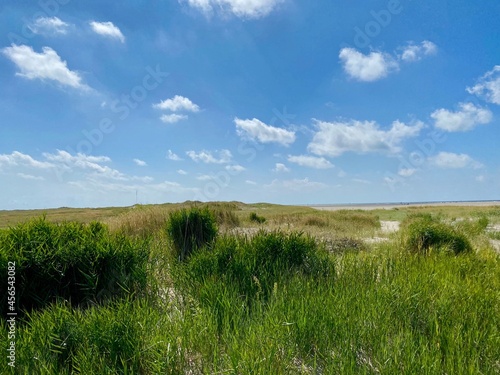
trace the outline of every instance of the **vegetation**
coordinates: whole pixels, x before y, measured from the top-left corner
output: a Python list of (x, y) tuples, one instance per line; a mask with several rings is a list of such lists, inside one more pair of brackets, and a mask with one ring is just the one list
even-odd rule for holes
[(249, 218), (251, 222), (255, 222), (259, 224), (263, 224), (266, 220), (266, 218), (262, 216), (257, 215), (255, 212), (251, 212), (249, 216)]
[(408, 251), (421, 254), (428, 254), (434, 251), (442, 251), (450, 253), (457, 254), (471, 250), (471, 244), (464, 234), (460, 232), (448, 224), (443, 223), (436, 219), (434, 219), (429, 215), (412, 217), (408, 219), (403, 231), (403, 235), (405, 239), (405, 246)]
[[(74, 303), (74, 298), (47, 298), (46, 303), (34, 306), (16, 323), (16, 368), (9, 373), (47, 374), (333, 374), (500, 373), (500, 256), (490, 246), (491, 225), (498, 225), (499, 216), (487, 210), (466, 216), (457, 216), (458, 209), (431, 212), (426, 209), (395, 212), (364, 212), (360, 211), (316, 212), (304, 208), (263, 205), (190, 203), (186, 204), (135, 208), (106, 220), (111, 225), (67, 223), (57, 225), (41, 218), (0, 232), (1, 266), (16, 256), (16, 291), (25, 295), (20, 281), (26, 279), (26, 259), (49, 262), (48, 270), (59, 270), (53, 260), (63, 253), (66, 260), (98, 263), (109, 254), (116, 254), (112, 263), (120, 264), (119, 254), (135, 254), (138, 258), (122, 273), (93, 268), (103, 294), (114, 298), (95, 298), (100, 292), (76, 289), (78, 295), (92, 303)], [(381, 232), (379, 217), (394, 219), (389, 215), (399, 215), (402, 225), (399, 232), (388, 236)], [(8, 348), (8, 325), (2, 320), (0, 346)], [(266, 215), (265, 225), (249, 221), (249, 212)], [(219, 217), (238, 217), (239, 224), (233, 227)], [(64, 296), (62, 283), (53, 286), (54, 295)], [(0, 365), (8, 374), (7, 357), (1, 356)], [(44, 274), (48, 282), (58, 275), (52, 271)], [(116, 286), (128, 283), (117, 296)], [(373, 234), (384, 241), (369, 242)], [(189, 255), (178, 261), (183, 250)], [(119, 282), (121, 274), (131, 275)]]
[(172, 247), (177, 258), (182, 261), (186, 259), (193, 252), (207, 245), (213, 241), (217, 234), (217, 227), (214, 213), (207, 208), (201, 209), (195, 207), (190, 209), (184, 209), (177, 211), (171, 212), (167, 223), (166, 230), (169, 237), (172, 243)]
[[(98, 222), (92, 222), (88, 225), (70, 222), (59, 225), (47, 222), (43, 217), (19, 225), (4, 231), (0, 237), (0, 277), (6, 282), (9, 262), (15, 263), (16, 277), (15, 287), (18, 306), (21, 311), (43, 307), (59, 299), (70, 302), (73, 306), (83, 305), (139, 291), (146, 286), (146, 263), (148, 256), (147, 243), (133, 240), (120, 234), (111, 234), (105, 226)], [(7, 306), (6, 294), (2, 293), (0, 311), (5, 314)]]

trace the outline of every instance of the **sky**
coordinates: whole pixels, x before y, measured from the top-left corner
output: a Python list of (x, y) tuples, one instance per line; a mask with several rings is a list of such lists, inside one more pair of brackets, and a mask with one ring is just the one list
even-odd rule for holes
[(0, 1), (0, 209), (124, 206), (193, 200), (216, 201), (269, 202), (283, 204), (329, 204), (500, 199), (500, 30), (498, 1), (371, 0), (367, 1), (337, 0), (127, 0), (119, 2), (88, 0)]

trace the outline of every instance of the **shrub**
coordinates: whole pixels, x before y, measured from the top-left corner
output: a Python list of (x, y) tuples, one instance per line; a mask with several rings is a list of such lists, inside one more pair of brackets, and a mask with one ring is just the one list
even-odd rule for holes
[(257, 215), (255, 212), (251, 212), (249, 216), (250, 221), (255, 222), (261, 224), (263, 224), (266, 220), (266, 218), (262, 216)]
[(410, 222), (406, 224), (403, 233), (405, 240), (405, 246), (407, 250), (414, 253), (427, 254), (434, 250), (439, 251), (450, 252), (456, 255), (457, 254), (471, 250), (471, 246), (469, 240), (461, 233), (451, 226), (438, 221), (429, 217), (413, 218)]
[(217, 237), (217, 227), (215, 218), (213, 212), (207, 208), (201, 209), (195, 207), (190, 209), (184, 209), (172, 212), (167, 223), (166, 231), (172, 243), (175, 257), (181, 261), (183, 261), (189, 257), (192, 252), (197, 250), (210, 243)]
[(323, 275), (327, 270), (327, 262), (326, 253), (320, 251), (314, 238), (297, 233), (285, 234), (281, 232), (271, 232), (259, 231), (256, 235), (250, 238), (239, 236), (225, 236), (218, 239), (210, 251), (198, 252), (192, 256), (185, 265), (183, 276), (188, 278), (179, 284), (189, 285), (189, 292), (200, 298), (202, 303), (208, 303), (206, 288), (211, 289), (216, 284), (230, 285), (240, 297), (244, 299), (249, 306), (255, 298), (266, 298), (271, 292), (275, 283), (297, 273), (312, 275)]
[[(39, 218), (3, 231), (0, 237), (0, 278), (6, 281), (9, 262), (15, 262), (15, 284), (18, 309), (25, 310), (42, 307), (58, 299), (66, 300), (75, 305), (83, 305), (122, 295), (126, 292), (141, 291), (146, 283), (146, 264), (148, 257), (146, 242), (130, 239), (120, 234), (111, 234), (106, 226), (98, 222), (87, 224), (69, 222), (58, 225)], [(2, 287), (0, 311), (5, 312), (7, 295)]]

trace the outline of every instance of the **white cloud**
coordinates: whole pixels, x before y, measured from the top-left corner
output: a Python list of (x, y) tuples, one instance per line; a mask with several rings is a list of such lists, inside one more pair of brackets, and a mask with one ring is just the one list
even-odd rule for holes
[(118, 39), (121, 43), (125, 43), (125, 38), (120, 29), (111, 22), (100, 22), (92, 21), (89, 23), (92, 28), (94, 32), (100, 35), (115, 39)]
[(189, 117), (185, 115), (173, 114), (165, 114), (160, 117), (160, 120), (165, 123), (175, 123), (179, 121), (184, 120), (188, 118)]
[(417, 169), (413, 168), (403, 168), (398, 171), (398, 175), (402, 176), (403, 177), (409, 177), (416, 173), (417, 171)]
[(275, 179), (268, 185), (264, 186), (273, 190), (281, 190), (283, 189), (295, 191), (310, 191), (323, 189), (329, 186), (325, 184), (320, 182), (311, 181), (307, 178), (302, 179), (280, 180)]
[(395, 120), (389, 130), (382, 130), (376, 122), (370, 121), (362, 121), (351, 120), (347, 122), (324, 122), (315, 120), (318, 130), (314, 135), (313, 139), (308, 146), (308, 150), (316, 155), (329, 156), (337, 156), (350, 151), (360, 153), (379, 152), (398, 153), (401, 149), (401, 144), (405, 139), (416, 136), (424, 126), (422, 122), (417, 122), (413, 125), (408, 125)]
[(225, 149), (218, 152), (218, 158), (214, 157), (211, 152), (203, 150), (202, 152), (188, 151), (186, 153), (193, 161), (197, 162), (210, 163), (221, 164), (225, 164), (231, 162), (232, 156), (231, 152)]
[(23, 173), (17, 173), (17, 177), (18, 176), (24, 179), (31, 180), (37, 180), (42, 181), (46, 179), (40, 176), (35, 176)]
[(500, 105), (500, 65), (496, 65), (491, 71), (487, 72), (484, 76), (479, 79), (477, 84), (471, 88), (467, 88), (467, 91), (472, 94), (474, 94), (482, 98), (488, 102)]
[(247, 169), (240, 165), (228, 165), (224, 168), (227, 170), (233, 172), (241, 172), (246, 170)]
[(237, 133), (240, 137), (244, 137), (256, 141), (264, 143), (268, 143), (275, 142), (287, 146), (293, 143), (296, 138), (295, 133), (284, 129), (267, 125), (256, 118), (244, 120), (235, 117), (234, 121), (236, 125)]
[(368, 185), (372, 184), (371, 183), (370, 181), (364, 179), (354, 178), (353, 177), (352, 181), (358, 183)]
[(409, 46), (404, 47), (402, 52), (400, 56), (400, 59), (406, 62), (413, 62), (421, 60), (425, 56), (436, 54), (438, 49), (436, 45), (432, 42), (428, 41), (423, 41), (420, 45), (416, 45), (412, 42), (407, 45)]
[(10, 154), (0, 154), (0, 167), (5, 165), (10, 166), (22, 166), (34, 168), (39, 169), (45, 169), (52, 168), (56, 167), (54, 163), (44, 162), (36, 160), (29, 155), (16, 151), (15, 151)]
[(1, 50), (10, 60), (14, 62), (20, 71), (15, 74), (28, 79), (33, 79), (50, 80), (55, 81), (64, 86), (68, 86), (79, 89), (87, 90), (89, 87), (82, 83), (82, 79), (79, 74), (68, 69), (66, 61), (61, 60), (60, 56), (50, 47), (42, 47), (42, 53), (35, 52), (32, 47), (24, 45), (19, 46), (13, 43), (12, 46), (4, 48)]
[(254, 181), (250, 180), (246, 180), (245, 183), (251, 185), (256, 185), (258, 184)]
[(441, 152), (435, 156), (429, 158), (430, 162), (440, 168), (447, 169), (451, 169), (472, 168), (477, 169), (482, 167), (482, 164), (476, 161), (467, 154), (459, 154), (447, 152)]
[(36, 21), (27, 27), (35, 34), (49, 35), (54, 34), (67, 34), (69, 24), (63, 21), (57, 17), (40, 17), (35, 20)]
[(301, 155), (296, 156), (288, 155), (288, 161), (294, 163), (295, 163), (301, 166), (313, 168), (318, 169), (325, 169), (332, 168), (335, 166), (323, 157), (317, 157), (313, 156)]
[(173, 98), (164, 100), (159, 103), (153, 104), (153, 108), (165, 110), (169, 110), (173, 112), (182, 111), (197, 112), (200, 110), (199, 106), (195, 104), (189, 99), (183, 96), (175, 95)]
[(80, 153), (73, 155), (65, 151), (57, 150), (57, 154), (43, 153), (43, 155), (47, 160), (58, 163), (67, 170), (73, 171), (78, 170), (90, 171), (94, 176), (120, 180), (126, 180), (130, 178), (115, 169), (113, 169), (108, 166), (101, 164), (111, 162), (110, 158), (106, 156), (93, 156)]
[(436, 127), (449, 132), (467, 131), (472, 129), (478, 125), (486, 124), (492, 121), (493, 115), (488, 109), (478, 107), (471, 103), (459, 103), (459, 111), (453, 112), (442, 108), (433, 112), (431, 116), (435, 121), (435, 125)]
[(378, 80), (385, 77), (390, 73), (399, 69), (399, 67), (397, 62), (388, 54), (380, 52), (372, 52), (367, 55), (365, 55), (353, 48), (343, 48), (340, 52), (339, 57), (343, 64), (343, 67), (346, 73), (351, 77), (360, 81), (370, 82)]
[(184, 170), (180, 169), (178, 171), (177, 169), (177, 173), (181, 175), (186, 175), (189, 173)]
[(146, 162), (139, 159), (133, 159), (134, 163), (139, 166), (147, 166), (147, 163)]
[(208, 175), (199, 175), (201, 176), (197, 176), (196, 179), (202, 181), (209, 181), (213, 179), (215, 177)]
[(200, 10), (206, 14), (209, 15), (216, 11), (224, 13), (231, 13), (238, 17), (245, 18), (259, 18), (268, 15), (277, 5), (284, 0), (184, 0), (191, 6)]
[(277, 172), (288, 172), (291, 170), (285, 165), (281, 163), (277, 163), (276, 162), (275, 167), (272, 171)]
[(170, 160), (176, 161), (180, 161), (184, 159), (181, 158), (176, 154), (169, 149), (167, 152), (166, 158)]

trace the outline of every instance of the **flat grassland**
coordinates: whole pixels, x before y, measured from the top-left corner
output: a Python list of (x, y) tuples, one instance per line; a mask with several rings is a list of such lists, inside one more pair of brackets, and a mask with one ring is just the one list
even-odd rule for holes
[[(66, 208), (29, 211), (0, 211), (0, 238), (13, 227), (34, 217), (45, 216), (45, 220), (53, 223), (101, 221), (113, 232), (144, 240), (149, 250), (147, 285), (143, 293), (79, 308), (61, 300), (26, 315), (16, 325), (16, 366), (10, 373), (156, 374), (500, 374), (500, 204), (473, 204), (410, 205), (355, 207), (325, 207), (285, 206), (262, 203), (216, 202), (211, 203), (187, 202), (182, 204), (138, 205), (123, 208), (77, 209)], [(186, 262), (179, 262), (173, 254), (172, 243), (165, 230), (171, 211), (193, 207), (210, 207), (220, 228), (216, 242), (195, 253)], [(427, 217), (468, 239), (471, 250), (456, 256), (432, 246), (425, 255), (408, 249), (408, 222), (419, 217)], [(1, 349), (9, 348), (8, 326), (2, 319)], [(0, 368), (9, 370), (7, 355), (1, 354)], [(288, 259), (274, 259), (273, 250)], [(8, 258), (9, 248), (0, 250)]]

